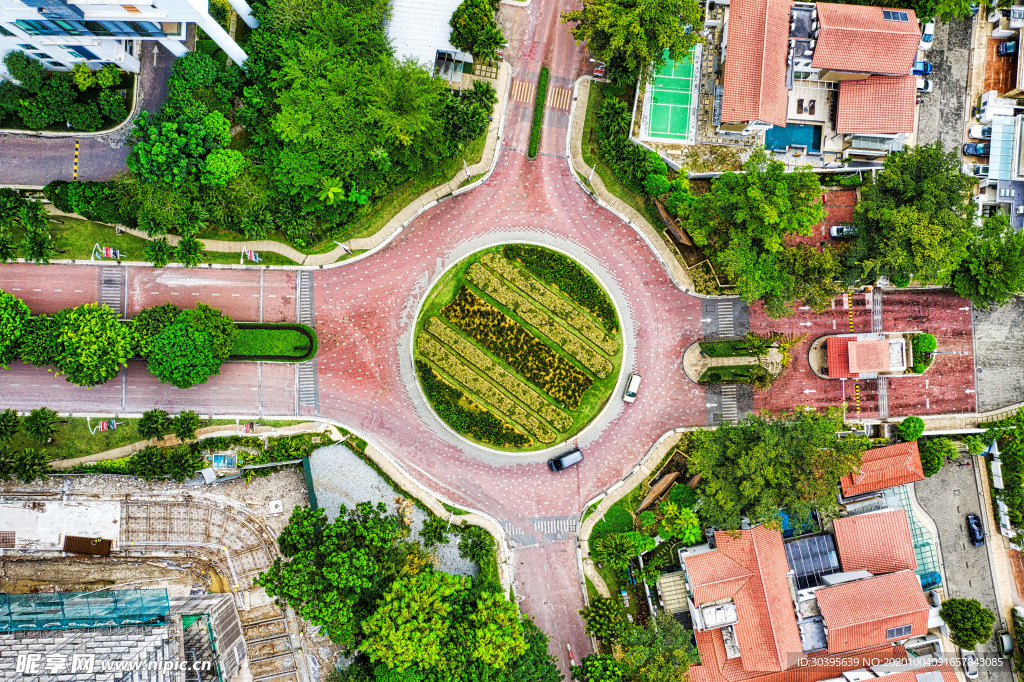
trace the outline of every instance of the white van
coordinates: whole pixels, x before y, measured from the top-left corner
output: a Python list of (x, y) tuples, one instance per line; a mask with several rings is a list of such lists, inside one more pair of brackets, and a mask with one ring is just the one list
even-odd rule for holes
[(623, 396), (624, 402), (631, 403), (635, 401), (637, 396), (637, 392), (641, 381), (641, 376), (635, 373), (630, 373)]

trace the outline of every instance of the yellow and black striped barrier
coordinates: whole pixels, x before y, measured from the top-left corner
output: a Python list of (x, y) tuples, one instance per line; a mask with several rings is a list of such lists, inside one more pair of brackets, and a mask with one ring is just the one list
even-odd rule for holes
[(79, 150), (80, 144), (78, 138), (76, 138), (75, 143), (74, 163), (73, 172), (73, 179), (77, 180), (78, 173), (79, 157)]

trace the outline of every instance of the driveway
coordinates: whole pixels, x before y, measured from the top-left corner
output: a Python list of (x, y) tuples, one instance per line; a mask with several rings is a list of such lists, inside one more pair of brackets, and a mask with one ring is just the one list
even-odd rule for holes
[(1019, 361), (1024, 354), (1024, 297), (1017, 296), (1005, 305), (988, 309), (973, 309), (976, 361), (976, 382), (978, 407), (979, 413), (1006, 407), (1024, 402), (1024, 365)]
[[(944, 568), (945, 597), (974, 598), (998, 615), (990, 562), (986, 546), (975, 547), (968, 542), (965, 517), (968, 513), (983, 514), (973, 466), (959, 466), (946, 464), (936, 475), (915, 484), (915, 490), (918, 500), (933, 520), (938, 530)], [(1009, 667), (983, 665), (977, 682), (1013, 682)], [(994, 639), (979, 647), (978, 657), (981, 661), (1000, 658)]]
[[(0, 186), (42, 186), (55, 179), (74, 180), (73, 168), (76, 136), (72, 134), (65, 137), (44, 137), (21, 133), (0, 133)], [(126, 142), (131, 126), (127, 126), (106, 135), (80, 137), (78, 180), (100, 181), (109, 179), (118, 172), (125, 170), (125, 162), (130, 149)], [(168, 89), (167, 82), (174, 56), (155, 41), (144, 41), (140, 58), (141, 70), (137, 80), (140, 96), (139, 111), (157, 112), (166, 98)]]
[(926, 144), (939, 140), (948, 149), (957, 149), (963, 142), (972, 21), (968, 19), (936, 24), (935, 36), (931, 49), (925, 52), (923, 59), (932, 63), (933, 69), (930, 77), (934, 88), (932, 93), (922, 95), (924, 101), (921, 106), (918, 136), (918, 144)]

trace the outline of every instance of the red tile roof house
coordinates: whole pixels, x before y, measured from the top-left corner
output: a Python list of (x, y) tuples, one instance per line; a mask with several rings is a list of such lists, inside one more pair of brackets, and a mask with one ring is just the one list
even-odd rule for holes
[[(731, 0), (723, 33), (724, 75), (719, 132), (747, 135), (790, 123), (807, 123), (801, 99), (791, 107), (790, 99), (796, 97), (793, 84), (819, 87), (818, 121), (828, 121), (827, 130), (846, 137), (844, 155), (882, 156), (893, 146), (887, 141), (915, 130), (916, 108), (916, 77), (911, 74), (920, 38), (920, 29), (914, 11), (819, 2), (815, 4), (790, 0)], [(819, 83), (838, 90), (838, 102), (831, 112), (834, 95)], [(883, 141), (861, 140), (853, 136), (880, 137)]]
[(863, 455), (859, 470), (847, 475), (840, 479), (841, 502), (888, 488), (924, 480), (924, 476), (917, 441), (902, 443), (867, 450)]
[[(899, 545), (885, 548), (889, 563), (871, 565), (876, 568), (900, 568), (896, 572), (873, 576), (864, 571), (825, 575), (817, 587), (797, 591), (780, 532), (761, 526), (740, 531), (717, 531), (714, 536), (716, 548), (683, 556), (688, 602), (701, 664), (690, 669), (690, 682), (819, 682), (836, 680), (846, 671), (857, 670), (867, 675), (887, 673), (885, 682), (955, 682), (955, 671), (946, 663), (908, 668), (906, 672), (883, 671), (872, 667), (891, 661), (907, 661), (906, 640), (928, 634), (930, 610), (915, 573), (901, 566), (914, 558), (909, 533), (872, 538), (876, 545)], [(875, 532), (877, 523), (895, 525), (901, 518), (891, 513), (878, 515), (868, 523), (841, 524), (842, 546), (847, 548), (849, 566), (864, 566), (865, 533)]]

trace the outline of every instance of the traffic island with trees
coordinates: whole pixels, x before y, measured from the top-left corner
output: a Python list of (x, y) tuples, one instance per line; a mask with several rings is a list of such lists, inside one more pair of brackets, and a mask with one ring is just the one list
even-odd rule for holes
[(606, 403), (618, 379), (623, 351), (618, 316), (608, 294), (588, 270), (564, 254), (537, 246), (511, 244), (478, 251), (448, 270), (434, 286), (420, 310), (414, 334), (414, 356), (421, 387), (437, 415), (457, 433), (488, 447), (519, 451), (547, 448), (566, 440), (589, 423)]
[(304, 325), (259, 325), (237, 340), (239, 327), (226, 315), (200, 302), (194, 309), (182, 310), (170, 302), (144, 309), (132, 320), (121, 322), (109, 307), (99, 304), (85, 304), (50, 315), (31, 316), (27, 304), (11, 294), (0, 290), (0, 323), (9, 333), (0, 343), (0, 366), (6, 369), (17, 358), (36, 367), (52, 366), (71, 383), (82, 386), (99, 385), (117, 376), (131, 358), (145, 358), (150, 372), (162, 382), (185, 388), (206, 382), (210, 376), (219, 374), (221, 364), (234, 355), (250, 359), (298, 362), (310, 357), (316, 348), (315, 332)]

